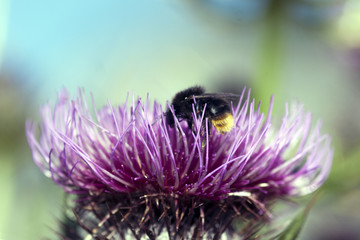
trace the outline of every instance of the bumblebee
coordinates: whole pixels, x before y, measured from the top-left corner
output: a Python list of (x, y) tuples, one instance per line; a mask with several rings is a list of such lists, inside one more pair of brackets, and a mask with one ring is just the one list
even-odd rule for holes
[[(224, 134), (230, 131), (234, 125), (234, 121), (230, 104), (231, 100), (238, 100), (240, 96), (229, 93), (205, 93), (204, 87), (195, 86), (177, 93), (174, 97), (171, 104), (173, 107), (174, 115), (169, 108), (165, 114), (167, 124), (171, 127), (175, 126), (174, 114), (178, 119), (180, 121), (186, 120), (190, 129), (194, 131), (193, 126), (194, 128), (193, 118), (194, 108), (197, 117), (201, 117), (203, 113), (205, 118), (207, 118), (211, 123), (208, 127), (208, 132), (209, 136), (213, 125), (219, 133)], [(205, 121), (203, 121), (202, 131), (204, 132), (205, 126)], [(205, 112), (203, 112), (205, 108)]]

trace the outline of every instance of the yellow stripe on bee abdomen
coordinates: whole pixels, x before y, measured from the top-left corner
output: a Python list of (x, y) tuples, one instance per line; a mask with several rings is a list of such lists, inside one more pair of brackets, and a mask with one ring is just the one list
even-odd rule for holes
[(216, 130), (222, 134), (223, 134), (230, 131), (234, 125), (234, 120), (232, 114), (228, 113), (226, 113), (218, 117), (212, 119), (212, 123)]

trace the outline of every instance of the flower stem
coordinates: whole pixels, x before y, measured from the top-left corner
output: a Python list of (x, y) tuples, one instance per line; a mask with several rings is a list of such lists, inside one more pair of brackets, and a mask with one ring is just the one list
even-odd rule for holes
[[(270, 99), (270, 95), (280, 95), (282, 84), (281, 71), (281, 67), (283, 59), (283, 46), (282, 25), (284, 0), (270, 0), (267, 14), (264, 20), (264, 28), (259, 50), (258, 61), (258, 66), (255, 73), (254, 80), (254, 86), (256, 98), (261, 99)], [(269, 103), (265, 101), (262, 105), (262, 110), (268, 109)]]

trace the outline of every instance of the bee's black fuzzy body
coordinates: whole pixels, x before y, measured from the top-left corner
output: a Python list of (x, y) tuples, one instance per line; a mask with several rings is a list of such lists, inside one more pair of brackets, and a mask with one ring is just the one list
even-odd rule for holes
[[(175, 123), (174, 119), (174, 115), (180, 121), (186, 120), (190, 129), (194, 130), (193, 127), (193, 114), (195, 109), (196, 117), (201, 117), (204, 113), (204, 119), (208, 119), (211, 123), (208, 127), (208, 132), (210, 135), (211, 129), (211, 125), (215, 127), (217, 131), (223, 134), (230, 131), (234, 125), (232, 112), (230, 103), (228, 97), (233, 97), (236, 95), (228, 94), (205, 93), (204, 87), (195, 86), (184, 90), (176, 94), (173, 99), (171, 104), (175, 113), (173, 114), (169, 108), (165, 114), (167, 123), (170, 127), (174, 127)], [(202, 127), (205, 128), (205, 120)]]

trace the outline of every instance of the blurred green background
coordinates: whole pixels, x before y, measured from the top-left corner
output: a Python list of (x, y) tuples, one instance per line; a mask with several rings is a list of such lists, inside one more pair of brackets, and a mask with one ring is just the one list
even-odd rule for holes
[(0, 0), (0, 229), (0, 240), (7, 240), (56, 238), (53, 232), (61, 215), (64, 200), (62, 190), (42, 175), (33, 162), (24, 134), (24, 123), (27, 118), (39, 120), (39, 107), (47, 101), (54, 101), (62, 86), (75, 93), (78, 87), (84, 87), (87, 93), (92, 92), (99, 107), (107, 103), (108, 98), (112, 104), (122, 103), (128, 91), (144, 97), (149, 93), (151, 99), (155, 99), (164, 105), (177, 91), (196, 84), (203, 85), (210, 91), (240, 91), (244, 85), (251, 87), (253, 96), (262, 102), (265, 110), (271, 95), (275, 95), (275, 116), (282, 116), (285, 103), (295, 100), (304, 103), (306, 109), (313, 112), (314, 118), (323, 120), (323, 132), (332, 135), (335, 152), (333, 168), (329, 179), (322, 188), (323, 194), (311, 212), (300, 239), (360, 239), (360, 117), (360, 0), (320, 0), (193, 0), (79, 1)]

